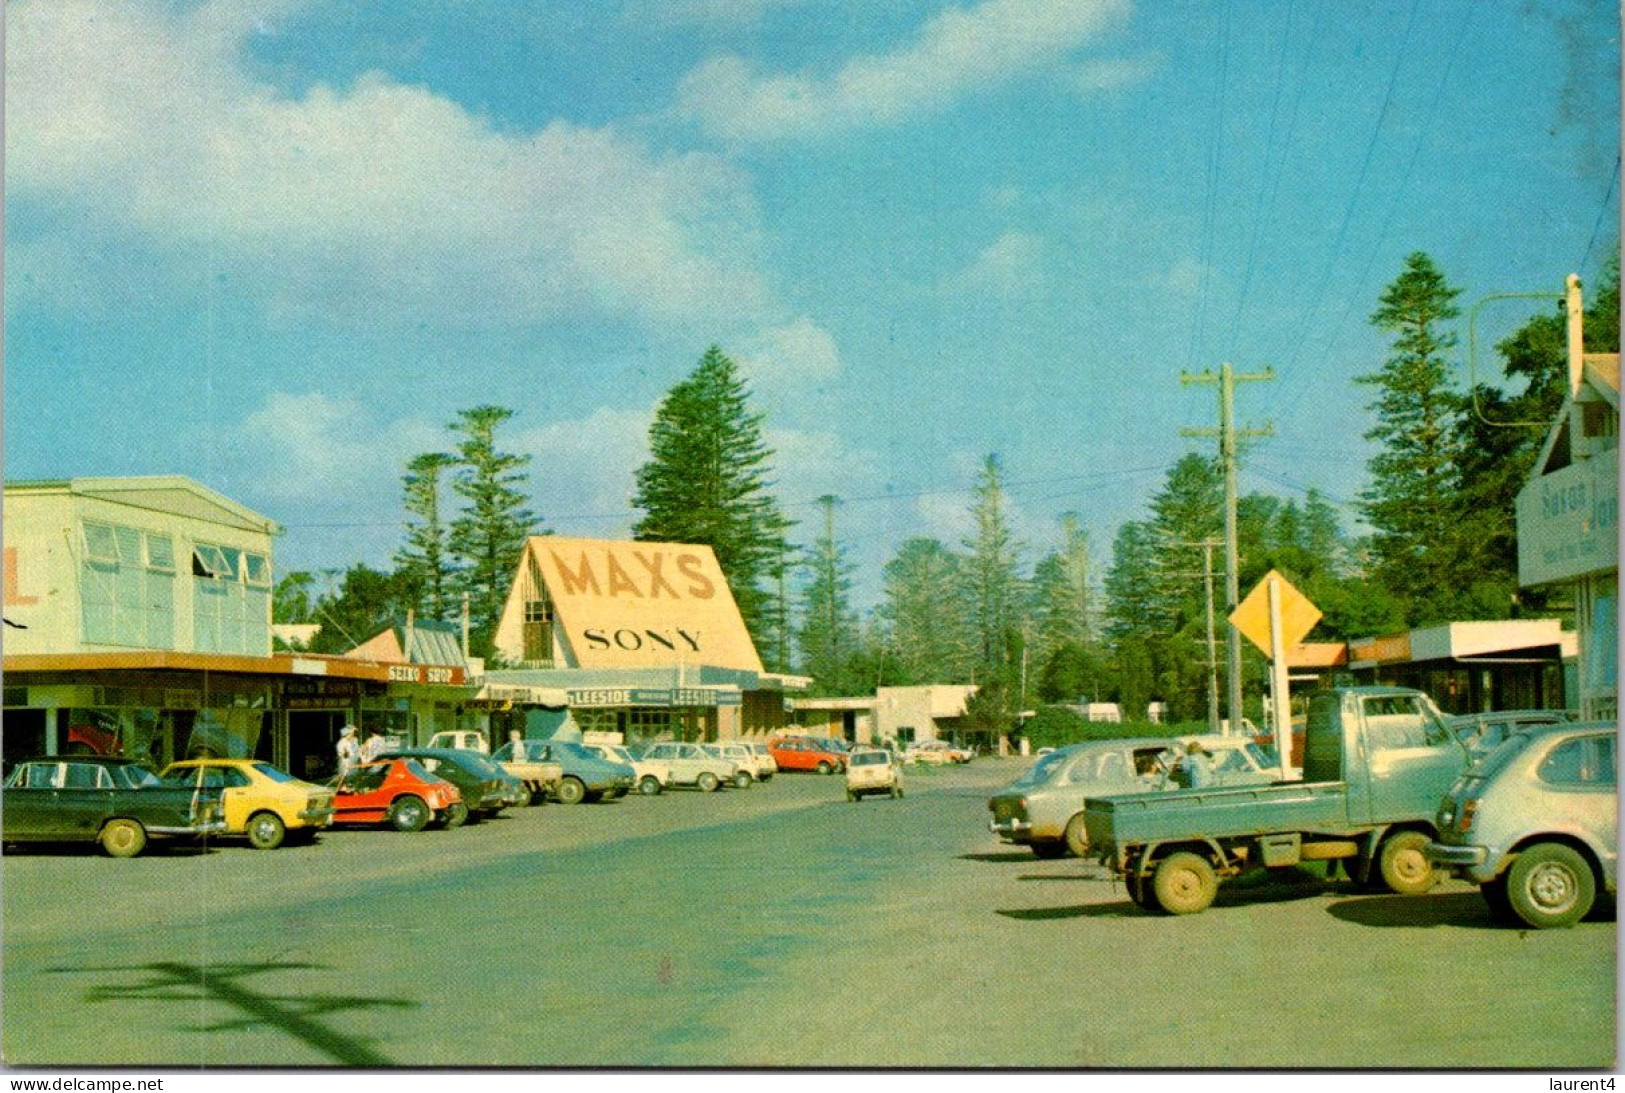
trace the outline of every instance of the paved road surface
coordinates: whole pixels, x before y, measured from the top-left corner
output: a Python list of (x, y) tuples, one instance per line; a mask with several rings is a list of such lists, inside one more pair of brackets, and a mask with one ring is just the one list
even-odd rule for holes
[(1016, 761), (982, 760), (966, 768), (913, 775), (907, 798), (846, 804), (838, 778), (782, 775), (771, 784), (713, 795), (685, 792), (596, 806), (548, 806), (450, 833), (334, 832), (315, 845), (263, 853), (233, 846), (114, 862), (91, 853), (13, 853), (4, 859), (4, 1054), (10, 1062), (190, 1065), (467, 1065), (1261, 1067), (1608, 1067), (1614, 1060), (1615, 931), (1611, 922), (1546, 933), (1493, 928), (1474, 890), (1453, 883), (1426, 897), (1368, 896), (1303, 875), (1292, 883), (1230, 884), (1209, 913), (1177, 920), (1144, 915), (1092, 863), (1039, 861), (986, 835), (984, 796), (1019, 770)]

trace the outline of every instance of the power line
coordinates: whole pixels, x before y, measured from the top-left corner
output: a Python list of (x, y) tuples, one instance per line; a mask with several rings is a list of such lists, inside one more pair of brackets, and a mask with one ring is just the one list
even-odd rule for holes
[(1204, 331), (1208, 296), (1211, 282), (1210, 265), (1214, 228), (1214, 212), (1222, 158), (1232, 14), (1231, 0), (1225, 1), (1220, 49), (1220, 64), (1217, 78), (1218, 92), (1206, 174), (1202, 234), (1203, 238), (1198, 271), (1198, 304), (1193, 319), (1187, 365), (1194, 365), (1201, 336)]
[(1618, 183), (1620, 172), (1620, 158), (1617, 153), (1611, 181), (1605, 194), (1579, 267), (1583, 271), (1587, 267), (1592, 251), (1605, 216), (1611, 206), (1610, 200)]

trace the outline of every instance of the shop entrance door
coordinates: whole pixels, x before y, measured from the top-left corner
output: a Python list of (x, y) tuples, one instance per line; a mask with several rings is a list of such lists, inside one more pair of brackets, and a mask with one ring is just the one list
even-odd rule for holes
[(310, 781), (324, 781), (336, 774), (336, 744), (343, 727), (349, 717), (349, 710), (294, 710), (287, 713), (288, 726), (289, 772), (296, 777)]

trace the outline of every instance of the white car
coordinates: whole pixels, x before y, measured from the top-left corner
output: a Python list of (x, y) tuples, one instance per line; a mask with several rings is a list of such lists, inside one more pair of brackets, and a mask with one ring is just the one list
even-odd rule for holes
[(935, 740), (928, 740), (910, 746), (904, 753), (904, 762), (946, 765), (959, 761), (954, 750), (946, 742)]
[(622, 763), (633, 767), (635, 779), (634, 784), (639, 793), (645, 795), (657, 795), (672, 784), (671, 766), (662, 762), (636, 758), (625, 746), (613, 744), (583, 744), (586, 749), (610, 761)]
[(721, 743), (724, 755), (743, 769), (750, 772), (756, 781), (768, 781), (777, 771), (777, 765), (768, 751), (765, 744), (752, 744), (741, 741)]
[(847, 800), (854, 802), (867, 795), (887, 795), (893, 798), (903, 797), (902, 771), (892, 760), (892, 754), (882, 749), (859, 749), (852, 752), (846, 774), (846, 786)]
[(737, 788), (748, 788), (755, 779), (755, 764), (753, 755), (746, 746), (735, 743), (704, 743), (699, 746), (710, 755), (733, 766), (732, 784)]
[(732, 762), (712, 755), (696, 744), (673, 741), (652, 743), (643, 750), (642, 760), (665, 765), (669, 771), (669, 785), (693, 785), (706, 792), (714, 791), (723, 784), (732, 784), (739, 770)]

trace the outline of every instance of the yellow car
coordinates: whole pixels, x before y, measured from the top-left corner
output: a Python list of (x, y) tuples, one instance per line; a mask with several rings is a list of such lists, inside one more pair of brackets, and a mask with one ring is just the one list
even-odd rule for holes
[(307, 837), (330, 824), (334, 810), (332, 789), (302, 781), (263, 761), (248, 759), (199, 759), (172, 763), (159, 777), (169, 784), (221, 790), (226, 836), (246, 836), (252, 847), (271, 850), (283, 844), (288, 829)]

